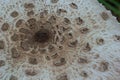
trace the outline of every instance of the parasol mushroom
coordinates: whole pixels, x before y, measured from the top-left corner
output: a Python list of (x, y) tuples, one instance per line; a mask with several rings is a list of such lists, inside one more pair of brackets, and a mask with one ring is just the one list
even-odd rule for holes
[(1, 0), (0, 5), (0, 63), (0, 80), (120, 80), (120, 24), (113, 15), (112, 15), (110, 11), (106, 10), (97, 0)]

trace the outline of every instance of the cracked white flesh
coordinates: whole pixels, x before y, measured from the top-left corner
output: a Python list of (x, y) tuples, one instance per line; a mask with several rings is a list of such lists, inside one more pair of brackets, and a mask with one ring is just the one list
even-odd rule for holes
[[(0, 5), (0, 28), (4, 22), (8, 22), (10, 26), (10, 29), (6, 32), (2, 32), (4, 31), (0, 30), (0, 39), (5, 41), (5, 47), (4, 49), (0, 49), (0, 60), (4, 60), (5, 61), (5, 65), (1, 67), (0, 68), (0, 80), (10, 80), (11, 75), (17, 76), (18, 80), (59, 80), (61, 79), (56, 79), (58, 78), (62, 75), (67, 75), (67, 79), (64, 78), (60, 80), (120, 80), (120, 29), (120, 25), (114, 16), (108, 11), (100, 4), (95, 0), (60, 0), (56, 3), (51, 3), (50, 0), (1, 0)], [(28, 56), (21, 58), (23, 60), (19, 60), (19, 63), (14, 63), (13, 58), (12, 60), (11, 55), (10, 48), (13, 46), (9, 43), (13, 42), (9, 39), (10, 34), (9, 33), (11, 30), (15, 28), (15, 22), (21, 18), (25, 20), (29, 19), (30, 18), (26, 16), (26, 11), (24, 8), (24, 4), (27, 3), (33, 3), (35, 6), (34, 10), (35, 14), (39, 14), (40, 12), (44, 10), (48, 10), (48, 15), (56, 15), (61, 18), (67, 17), (71, 22), (70, 27), (72, 27), (74, 35), (78, 35), (74, 37), (77, 38), (78, 42), (77, 47), (76, 49), (66, 49), (67, 53), (61, 55), (65, 57), (66, 61), (67, 60), (65, 65), (61, 66), (54, 66), (52, 65), (52, 61), (48, 62), (47, 63), (46, 60), (41, 61), (40, 58), (38, 62), (43, 62), (41, 63), (43, 64), (39, 63), (36, 65), (32, 65), (28, 63), (27, 58)], [(91, 47), (91, 50), (86, 52), (83, 51), (85, 41), (89, 43)], [(79, 32), (81, 28), (86, 27), (90, 30), (88, 34), (82, 34)], [(19, 16), (15, 18), (11, 18), (10, 13), (15, 10), (19, 12)], [(75, 19), (79, 16), (82, 20), (83, 18), (84, 23), (80, 25), (77, 25)], [(27, 75), (25, 73), (26, 70), (35, 71), (37, 74), (33, 76)], [(57, 9), (64, 9), (68, 12), (66, 13), (62, 13), (59, 15), (56, 13)], [(104, 43), (100, 45), (97, 44), (96, 41), (97, 38), (101, 38), (104, 39)], [(105, 20), (100, 16), (103, 12), (107, 13), (109, 19)], [(82, 63), (79, 60), (80, 57), (87, 57), (88, 62)], [(100, 63), (104, 61), (108, 63), (108, 66), (106, 70), (100, 68), (104, 68), (104, 65), (100, 65)], [(70, 3), (75, 3), (78, 7), (78, 9), (74, 9), (70, 7)], [(116, 40), (115, 34), (119, 36), (119, 40)], [(87, 75), (80, 73), (83, 71), (85, 71)], [(97, 55), (99, 55), (98, 59)], [(59, 21), (56, 22), (60, 23)], [(65, 44), (62, 45), (66, 46)]]

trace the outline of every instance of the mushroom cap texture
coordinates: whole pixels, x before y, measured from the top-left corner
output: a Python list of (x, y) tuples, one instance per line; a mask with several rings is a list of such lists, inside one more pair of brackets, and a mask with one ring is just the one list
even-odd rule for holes
[(106, 10), (104, 6), (100, 4), (97, 0), (0, 0), (0, 80), (120, 80), (120, 23), (116, 19), (111, 13), (110, 11)]

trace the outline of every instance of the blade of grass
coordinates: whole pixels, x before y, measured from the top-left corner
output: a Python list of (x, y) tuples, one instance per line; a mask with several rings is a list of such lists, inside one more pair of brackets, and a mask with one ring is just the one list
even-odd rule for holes
[(117, 15), (120, 16), (120, 12), (119, 9), (117, 9), (113, 7), (109, 4), (103, 0), (98, 0), (99, 2), (103, 4), (112, 11)]
[(107, 0), (112, 3), (117, 7), (119, 8), (120, 7), (120, 3), (114, 0)]

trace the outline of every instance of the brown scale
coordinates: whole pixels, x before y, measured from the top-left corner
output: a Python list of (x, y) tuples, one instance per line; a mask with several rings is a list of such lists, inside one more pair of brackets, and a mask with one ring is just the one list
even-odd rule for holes
[(24, 41), (20, 43), (20, 45), (23, 51), (29, 51), (30, 47), (31, 47), (29, 43), (27, 42), (29, 41)]
[(68, 5), (70, 6), (70, 7), (74, 9), (78, 9), (78, 6), (74, 3), (72, 3)]
[(68, 12), (64, 9), (58, 9), (57, 12), (60, 16), (61, 13), (66, 13)]
[(80, 64), (84, 64), (88, 63), (88, 59), (85, 57), (80, 57), (78, 60), (79, 65)]
[(10, 27), (10, 25), (9, 24), (5, 22), (5, 23), (2, 24), (1, 29), (3, 31), (7, 31)]
[(75, 19), (77, 25), (80, 25), (84, 23), (84, 21), (79, 17)]
[(32, 10), (27, 12), (27, 16), (31, 16), (34, 15), (34, 11)]
[(109, 15), (105, 12), (103, 12), (99, 15), (101, 16), (103, 20), (107, 20), (109, 17)]
[(54, 23), (56, 23), (56, 17), (55, 16), (51, 16), (48, 20), (49, 22), (53, 24)]
[(37, 53), (38, 52), (34, 49), (30, 51), (31, 54), (36, 55)]
[(114, 35), (114, 40), (116, 41), (120, 41), (120, 35)]
[(37, 28), (36, 19), (34, 18), (29, 19), (27, 20), (28, 24), (29, 25), (27, 25), (29, 29), (34, 30)]
[(20, 14), (16, 11), (14, 11), (10, 14), (11, 16), (11, 17), (15, 18), (16, 17)]
[(59, 57), (58, 53), (54, 53), (56, 54), (52, 54), (51, 57), (53, 59), (55, 59)]
[(20, 28), (19, 31), (20, 33), (27, 34), (31, 34), (30, 30), (25, 28)]
[(98, 54), (94, 54), (93, 57), (95, 59), (97, 59), (101, 56)]
[(100, 45), (104, 44), (104, 39), (101, 38), (97, 38), (96, 41), (97, 44)]
[(57, 79), (55, 80), (69, 80), (67, 74), (63, 73), (55, 78)]
[(16, 21), (18, 22), (15, 23), (15, 27), (18, 28), (19, 27), (23, 27), (24, 21), (25, 23), (24, 19), (20, 19)]
[(59, 50), (63, 50), (64, 46), (60, 45), (59, 47), (58, 45)]
[(41, 54), (45, 54), (46, 53), (46, 49), (42, 48), (44, 49), (39, 49), (40, 53)]
[(48, 10), (43, 10), (45, 11), (40, 12), (40, 18), (46, 18), (44, 17), (48, 14)]
[(62, 35), (60, 42), (60, 44), (64, 44), (66, 41), (65, 37), (63, 36)]
[(0, 49), (4, 49), (5, 45), (5, 42), (2, 40), (0, 40)]
[(30, 7), (30, 9), (35, 7), (33, 3), (25, 3), (24, 6), (24, 8), (29, 9)]
[(28, 59), (29, 63), (34, 65), (38, 64), (38, 62), (36, 58), (35, 57), (31, 57)]
[(73, 34), (70, 32), (69, 31), (66, 35), (67, 38), (69, 39), (73, 39)]
[(72, 40), (74, 41), (69, 41), (68, 46), (68, 47), (75, 48), (77, 46), (78, 40)]
[(29, 76), (33, 76), (37, 75), (37, 72), (34, 70), (30, 69), (26, 69), (25, 72), (26, 75)]
[[(29, 52), (27, 54), (26, 52), (27, 60), (29, 61), (27, 61), (30, 65), (31, 63), (31, 66), (37, 65), (35, 66), (41, 65), (39, 66), (44, 66), (45, 62), (45, 56), (47, 56), (47, 53), (43, 54), (44, 53), (37, 52), (34, 54), (33, 54)], [(37, 51), (37, 50), (36, 49), (36, 51)]]
[(55, 50), (55, 46), (51, 44), (51, 45), (48, 46), (49, 53), (50, 52), (56, 51)]
[(0, 67), (5, 66), (5, 61), (4, 60), (0, 60)]
[(62, 27), (62, 31), (65, 32), (67, 32), (71, 30), (73, 28), (69, 27), (65, 26), (66, 27)]
[(56, 66), (61, 66), (66, 64), (66, 59), (64, 58), (58, 58), (60, 59), (55, 59), (57, 60), (53, 61), (53, 65)]
[(11, 37), (11, 40), (14, 41), (18, 41), (19, 39), (19, 34), (14, 33)]
[(48, 56), (45, 56), (46, 60), (48, 60), (48, 61), (52, 59)]
[[(31, 36), (30, 34), (28, 35), (27, 33), (26, 35), (22, 33), (19, 33), (19, 41), (29, 40), (28, 39), (30, 40)], [(30, 35), (30, 36), (29, 37), (29, 35)]]
[(60, 39), (61, 38), (57, 35), (56, 35), (54, 40), (54, 44), (58, 44), (58, 43)]
[(11, 53), (12, 58), (16, 58), (20, 57), (20, 53), (18, 52), (16, 48), (12, 48), (11, 51), (12, 55)]
[(71, 24), (71, 22), (68, 18), (64, 18), (64, 24), (67, 24), (65, 25)]
[(26, 21), (30, 24), (29, 25), (35, 24), (36, 23), (36, 19), (35, 18), (31, 18)]
[(83, 77), (88, 77), (88, 76), (87, 72), (83, 71), (79, 74)]
[(84, 28), (80, 28), (80, 33), (85, 34), (89, 32), (89, 30), (90, 29), (86, 28), (82, 27)]
[(109, 67), (109, 63), (105, 61), (103, 61), (99, 63), (98, 69), (101, 73), (102, 72), (108, 71)]
[(12, 75), (11, 75), (9, 80), (18, 80), (18, 78), (16, 76)]
[(51, 0), (51, 3), (56, 3), (60, 0)]
[(87, 52), (91, 51), (91, 47), (89, 43), (85, 43), (83, 46), (82, 50), (85, 52)]

